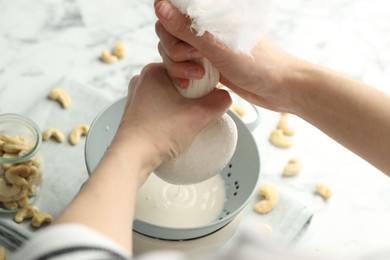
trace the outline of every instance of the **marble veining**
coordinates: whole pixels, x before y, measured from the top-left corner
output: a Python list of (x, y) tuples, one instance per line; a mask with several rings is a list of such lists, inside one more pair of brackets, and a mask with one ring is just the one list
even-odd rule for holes
[[(126, 95), (128, 80), (139, 72), (145, 64), (161, 60), (157, 51), (158, 40), (154, 31), (155, 17), (153, 9), (153, 0), (96, 0), (92, 1), (70, 0), (0, 0), (0, 112), (24, 113), (64, 77), (70, 77), (84, 84), (89, 85), (113, 99)], [(292, 194), (315, 211), (315, 215), (306, 233), (298, 244), (298, 248), (321, 254), (329, 252), (339, 252), (347, 254), (378, 249), (390, 245), (390, 180), (374, 168), (299, 118), (292, 117), (291, 122), (298, 132), (295, 138), (296, 145), (288, 151), (279, 151), (268, 143), (268, 134), (274, 128), (279, 114), (263, 110), (263, 122), (253, 133), (258, 143), (262, 159), (262, 181), (273, 182), (290, 190)], [(390, 2), (386, 0), (317, 0), (276, 0), (270, 2), (266, 28), (267, 35), (288, 51), (307, 60), (324, 65), (363, 81), (390, 93)], [(117, 42), (122, 40), (127, 42), (128, 56), (114, 66), (104, 64), (98, 59), (102, 50), (111, 48)], [(280, 168), (292, 156), (300, 157), (304, 163), (304, 169), (297, 178), (286, 180), (280, 177)], [(328, 183), (334, 188), (335, 196), (327, 203), (312, 194), (313, 183), (319, 181)]]

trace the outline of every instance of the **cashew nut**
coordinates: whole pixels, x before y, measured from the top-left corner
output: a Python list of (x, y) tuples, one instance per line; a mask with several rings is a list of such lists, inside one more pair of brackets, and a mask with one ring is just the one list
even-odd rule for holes
[(282, 130), (280, 129), (276, 129), (271, 132), (269, 139), (271, 143), (277, 147), (282, 148), (288, 148), (292, 146), (293, 145), (293, 141), (284, 135)]
[(325, 200), (329, 199), (332, 195), (332, 190), (330, 188), (323, 184), (319, 183), (317, 184), (316, 185), (316, 192)]
[(18, 206), (23, 208), (24, 207), (28, 206), (29, 205), (29, 201), (28, 196), (25, 196), (23, 197), (19, 200), (17, 202)]
[(15, 185), (12, 186), (20, 188), (20, 192), (15, 195), (7, 197), (8, 196), (0, 195), (0, 202), (10, 202), (17, 201), (26, 196), (27, 196), (27, 189), (23, 189)]
[(100, 58), (104, 63), (111, 64), (116, 64), (118, 62), (118, 58), (116, 56), (109, 54), (111, 53), (107, 50), (104, 50), (101, 54)]
[(85, 124), (79, 124), (81, 125), (77, 125), (71, 132), (69, 136), (69, 141), (71, 145), (76, 145), (80, 143), (80, 137), (82, 136), (86, 136), (88, 133), (89, 129), (89, 125)]
[(4, 135), (0, 135), (0, 141), (2, 141), (2, 143), (18, 144), (21, 145), (25, 143), (25, 140), (23, 136), (14, 136)]
[[(41, 163), (39, 155), (35, 155), (28, 160), (21, 163), (4, 163), (0, 164), (0, 201), (5, 209), (15, 209), (24, 207), (29, 204), (28, 196), (35, 196), (38, 192), (31, 192), (37, 190), (35, 186), (41, 182)], [(28, 145), (26, 145), (25, 140), (23, 136), (16, 136), (0, 135), (0, 141), (1, 145), (0, 149), (2, 158), (17, 158), (21, 153), (25, 152), (26, 148), (30, 149)]]
[(127, 54), (126, 47), (126, 43), (124, 42), (118, 42), (113, 49), (113, 55), (117, 57), (119, 59), (120, 59), (124, 58)]
[(291, 128), (289, 127), (288, 122), (288, 114), (286, 113), (282, 113), (279, 121), (278, 124), (277, 128), (282, 130), (284, 135), (290, 136), (294, 135), (295, 131)]
[(53, 221), (53, 217), (48, 213), (46, 212), (39, 212), (33, 216), (31, 224), (33, 227), (38, 228), (42, 226), (43, 224), (47, 223), (51, 223)]
[(296, 158), (291, 158), (285, 166), (284, 168), (283, 175), (286, 176), (291, 177), (289, 176), (294, 176), (297, 174), (298, 174), (302, 167), (302, 164), (300, 160)]
[(37, 188), (33, 186), (31, 188), (30, 186), (27, 190), (27, 196), (36, 196), (38, 193), (39, 192)]
[(4, 247), (0, 247), (0, 260), (6, 260), (7, 252), (5, 248)]
[(2, 202), (2, 203), (4, 207), (5, 208), (10, 210), (14, 210), (18, 208), (18, 206), (19, 206), (17, 202), (13, 201), (9, 201), (11, 202)]
[(56, 87), (52, 89), (49, 95), (49, 99), (54, 100), (60, 103), (60, 105), (64, 108), (68, 108), (71, 104), (71, 99), (68, 93), (63, 88), (59, 87)]
[(29, 184), (34, 184), (39, 174), (39, 169), (34, 166), (29, 166), (25, 164), (18, 164), (20, 165), (13, 166), (6, 170), (5, 175), (6, 180), (10, 183), (13, 184), (20, 186), (26, 186)]
[(244, 108), (239, 106), (235, 104), (232, 104), (230, 108), (233, 111), (237, 114), (242, 117), (246, 114), (246, 110)]
[(27, 181), (26, 178), (30, 176), (30, 172), (31, 172), (30, 168), (27, 165), (21, 164), (20, 165), (12, 166), (10, 168), (6, 170), (5, 175), (6, 180), (10, 183), (13, 184), (20, 186), (25, 186), (27, 185)]
[(26, 219), (33, 218), (38, 212), (38, 208), (34, 206), (28, 206), (21, 209), (15, 214), (14, 219), (15, 222), (20, 223), (24, 221)]
[(17, 154), (23, 151), (23, 152), (27, 152), (32, 148), (25, 144), (25, 141), (23, 137), (21, 136), (14, 136), (2, 135), (1, 138), (1, 149), (4, 153)]
[(0, 201), (5, 202), (7, 202), (12, 201), (12, 197), (18, 195), (21, 191), (21, 187), (12, 184), (8, 184), (5, 180), (5, 179), (1, 177), (0, 180)]
[(255, 211), (261, 214), (266, 214), (273, 210), (276, 205), (277, 205), (279, 198), (279, 193), (277, 189), (273, 186), (269, 184), (265, 184), (267, 185), (262, 185), (259, 190), (259, 194), (265, 198), (259, 202), (258, 201), (255, 205)]
[(61, 143), (63, 143), (65, 139), (63, 134), (59, 129), (55, 128), (49, 128), (45, 130), (42, 135), (43, 140), (47, 141), (48, 140), (51, 138), (52, 138), (58, 142)]

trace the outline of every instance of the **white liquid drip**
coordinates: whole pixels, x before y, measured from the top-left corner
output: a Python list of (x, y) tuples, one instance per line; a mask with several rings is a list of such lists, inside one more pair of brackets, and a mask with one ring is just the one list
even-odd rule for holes
[(135, 215), (136, 219), (152, 224), (166, 227), (183, 228), (187, 228), (196, 227), (208, 224), (216, 220), (222, 211), (226, 200), (224, 182), (220, 174), (201, 183), (190, 185), (173, 185), (162, 180), (152, 173), (147, 181), (138, 192)]

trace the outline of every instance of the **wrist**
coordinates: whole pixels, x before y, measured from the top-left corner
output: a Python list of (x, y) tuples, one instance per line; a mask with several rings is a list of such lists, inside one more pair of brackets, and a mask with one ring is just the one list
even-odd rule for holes
[(107, 151), (107, 154), (110, 154), (116, 157), (118, 162), (122, 164), (127, 168), (138, 169), (135, 171), (138, 175), (137, 178), (139, 186), (141, 186), (153, 170), (158, 167), (162, 160), (157, 148), (154, 146), (152, 141), (143, 135), (131, 130), (119, 128), (112, 143)]
[(279, 94), (277, 95), (281, 95), (283, 100), (279, 102), (284, 105), (280, 112), (285, 112), (297, 115), (302, 117), (306, 110), (310, 107), (311, 97), (312, 96), (311, 91), (316, 91), (315, 88), (321, 83), (317, 80), (323, 73), (320, 66), (301, 60), (295, 57), (290, 63), (285, 71), (284, 71), (282, 80), (279, 82), (280, 86), (279, 88), (274, 88), (279, 90), (284, 95)]

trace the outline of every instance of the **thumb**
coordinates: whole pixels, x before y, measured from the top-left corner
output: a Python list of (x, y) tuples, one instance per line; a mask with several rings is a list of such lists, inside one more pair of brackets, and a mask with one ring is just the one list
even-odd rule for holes
[(163, 27), (171, 34), (176, 37), (192, 46), (198, 50), (208, 59), (213, 62), (218, 60), (218, 57), (223, 57), (227, 55), (232, 53), (230, 49), (225, 46), (220, 42), (215, 40), (213, 36), (210, 33), (206, 32), (201, 36), (197, 36), (193, 29), (191, 27), (191, 20), (187, 15), (183, 14), (173, 5), (167, 0), (155, 0), (155, 13)]
[(208, 124), (217, 119), (221, 117), (229, 108), (232, 103), (232, 100), (230, 94), (225, 90), (219, 89), (215, 89), (209, 94), (203, 97), (198, 99), (194, 99), (195, 102), (198, 102), (198, 105), (203, 108), (204, 116), (204, 117), (208, 119), (206, 120)]

